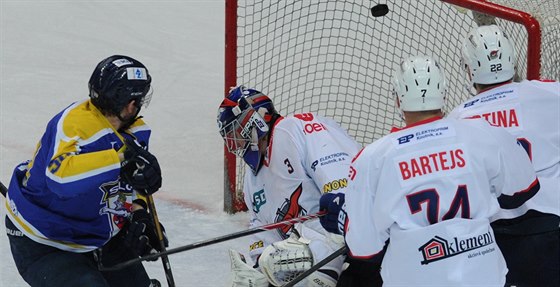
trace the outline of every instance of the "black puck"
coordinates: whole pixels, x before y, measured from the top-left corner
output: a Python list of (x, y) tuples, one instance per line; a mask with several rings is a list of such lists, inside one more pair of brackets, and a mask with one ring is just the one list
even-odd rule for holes
[(386, 15), (389, 11), (389, 9), (387, 5), (385, 4), (377, 4), (371, 8), (371, 13), (373, 17), (380, 17)]

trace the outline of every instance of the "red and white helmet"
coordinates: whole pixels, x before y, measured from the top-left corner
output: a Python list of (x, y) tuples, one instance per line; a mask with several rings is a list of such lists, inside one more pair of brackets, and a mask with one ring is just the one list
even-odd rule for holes
[(462, 46), (462, 54), (464, 67), (468, 68), (471, 78), (471, 83), (486, 84), (492, 84), (504, 82), (512, 79), (515, 73), (515, 55), (513, 47), (507, 36), (495, 25), (481, 26), (474, 29), (470, 32), (464, 40)]
[(394, 72), (392, 81), (394, 94), (396, 95), (397, 105), (401, 111), (422, 111), (443, 109), (446, 91), (446, 80), (444, 74), (439, 65), (435, 60), (427, 56), (413, 56), (402, 61), (399, 69)]

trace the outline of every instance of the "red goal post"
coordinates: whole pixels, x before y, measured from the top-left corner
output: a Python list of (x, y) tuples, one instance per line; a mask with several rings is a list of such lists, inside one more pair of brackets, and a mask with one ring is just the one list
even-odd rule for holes
[[(517, 79), (535, 79), (542, 78), (560, 80), (560, 2), (556, 0), (527, 1), (523, 0), (397, 0), (375, 1), (359, 0), (289, 1), (251, 0), (225, 0), (225, 94), (234, 86), (242, 84), (261, 91), (270, 96), (282, 115), (304, 112), (315, 112), (335, 119), (363, 146), (388, 133), (391, 126), (400, 126), (401, 122), (394, 107), (390, 84), (392, 72), (404, 57), (415, 54), (426, 54), (437, 58), (448, 76), (448, 94), (446, 106), (447, 111), (469, 97), (464, 73), (460, 64), (460, 44), (464, 36), (479, 23), (479, 15), (486, 15), (507, 33), (514, 44), (517, 57)], [(242, 196), (244, 163), (225, 150), (224, 165), (224, 210), (234, 212), (246, 209)], [(372, 17), (369, 9), (377, 3), (389, 5), (389, 13), (381, 17)]]

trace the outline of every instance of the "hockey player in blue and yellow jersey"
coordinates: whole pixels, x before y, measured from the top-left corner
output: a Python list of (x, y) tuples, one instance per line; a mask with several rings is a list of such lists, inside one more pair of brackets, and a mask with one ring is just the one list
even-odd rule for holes
[(151, 78), (146, 67), (135, 59), (125, 56), (115, 55), (105, 59), (98, 64), (89, 81), (89, 99), (72, 104), (53, 117), (48, 124), (31, 160), (17, 166), (11, 180), (6, 202), (7, 215), (6, 222), (13, 257), (19, 272), (25, 281), (32, 286), (147, 286), (158, 283), (150, 279), (140, 263), (118, 272), (104, 272), (97, 270), (98, 263), (109, 265), (143, 255), (160, 246), (154, 230), (154, 224), (147, 211), (144, 196), (156, 192), (162, 185), (161, 171), (156, 158), (147, 151), (151, 130), (138, 115), (142, 106), (146, 106), (151, 98)]

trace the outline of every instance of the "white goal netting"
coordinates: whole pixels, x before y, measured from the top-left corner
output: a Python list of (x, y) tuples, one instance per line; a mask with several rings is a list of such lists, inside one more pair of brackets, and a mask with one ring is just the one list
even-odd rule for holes
[[(361, 144), (366, 145), (388, 133), (391, 127), (401, 125), (391, 94), (391, 75), (402, 59), (410, 55), (424, 54), (437, 58), (446, 72), (448, 83), (448, 98), (446, 106), (448, 110), (468, 98), (465, 75), (460, 65), (460, 44), (464, 36), (476, 25), (471, 12), (437, 0), (390, 0), (381, 2), (352, 0), (298, 1), (279, 1), (237, 0), (237, 52), (236, 85), (242, 84), (261, 91), (270, 96), (282, 115), (312, 111), (335, 119)], [(535, 61), (540, 61), (542, 78), (560, 79), (560, 1), (554, 0), (545, 1), (497, 0), (490, 2), (513, 7), (532, 14), (541, 23), (542, 43), (541, 56)], [(519, 78), (527, 77), (527, 33), (524, 26), (505, 20), (497, 19), (497, 24), (505, 30), (515, 44), (518, 61)], [(237, 160), (235, 192), (233, 196), (238, 198), (242, 187), (244, 165), (242, 161)], [(369, 9), (377, 3), (387, 4), (390, 11), (386, 16), (373, 17)]]

